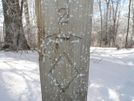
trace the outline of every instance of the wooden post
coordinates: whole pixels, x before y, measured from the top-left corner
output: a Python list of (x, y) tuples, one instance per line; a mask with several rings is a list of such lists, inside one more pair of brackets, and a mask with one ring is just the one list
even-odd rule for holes
[(41, 85), (42, 95), (43, 101), (86, 101), (87, 99), (88, 80), (89, 72), (90, 49), (90, 38), (92, 23), (92, 10), (93, 0), (36, 0), (36, 6), (37, 22), (39, 30), (38, 36), (39, 40), (38, 44), (39, 52), (39, 61), (40, 71)]

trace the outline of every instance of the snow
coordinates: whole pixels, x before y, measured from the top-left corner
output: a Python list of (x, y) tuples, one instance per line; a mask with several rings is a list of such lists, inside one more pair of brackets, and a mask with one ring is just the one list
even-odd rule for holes
[(37, 59), (38, 57), (38, 55), (35, 51), (34, 53), (29, 51), (30, 52), (6, 52), (2, 51), (1, 53), (0, 51), (0, 101), (41, 101), (41, 94), (40, 85), (39, 72)]
[(133, 77), (134, 71), (134, 49), (125, 50), (127, 49), (125, 49), (119, 50), (107, 48), (108, 49), (101, 48), (95, 49), (97, 48), (91, 48), (91, 51), (93, 51), (91, 54), (91, 59), (90, 66), (91, 64), (90, 73), (90, 77), (89, 90), (88, 99), (91, 99), (88, 101), (134, 101), (134, 75)]
[[(91, 48), (91, 56), (89, 82), (88, 97), (88, 101), (134, 101), (134, 53), (134, 49), (130, 49), (128, 50), (124, 49), (120, 50), (117, 50), (113, 48), (102, 48), (96, 47), (98, 48)], [(0, 51), (0, 101), (41, 101), (41, 97), (40, 82), (39, 76), (38, 57), (38, 53), (36, 52), (28, 51), (18, 52)], [(84, 74), (80, 74), (80, 76), (84, 76)]]

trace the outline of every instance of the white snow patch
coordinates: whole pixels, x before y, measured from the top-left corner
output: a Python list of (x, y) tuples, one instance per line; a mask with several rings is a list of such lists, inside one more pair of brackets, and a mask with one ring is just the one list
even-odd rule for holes
[[(90, 73), (89, 72), (88, 100), (86, 101), (134, 101), (134, 75), (133, 77), (134, 71), (134, 49), (127, 50), (125, 49), (117, 50), (114, 48), (106, 48), (92, 47), (91, 50)], [(41, 101), (40, 79), (39, 77), (38, 56), (37, 52), (27, 51), (29, 52), (8, 52), (0, 51), (0, 101)], [(85, 75), (80, 73), (79, 76), (83, 76)]]

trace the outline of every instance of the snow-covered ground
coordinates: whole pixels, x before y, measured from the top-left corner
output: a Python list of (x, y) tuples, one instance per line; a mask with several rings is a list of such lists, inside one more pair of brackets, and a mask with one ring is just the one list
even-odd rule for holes
[[(101, 48), (91, 48), (90, 77), (89, 75), (90, 82), (89, 80), (88, 101), (134, 101), (134, 53), (134, 49), (125, 50), (118, 50), (111, 48), (105, 48), (107, 49)], [(41, 101), (40, 78), (39, 80), (38, 56), (37, 52), (27, 51), (29, 52), (7, 52), (1, 51), (0, 54), (0, 101)]]
[(89, 90), (88, 101), (134, 101), (134, 49), (124, 50), (126, 49), (119, 50), (107, 48), (108, 49), (100, 48), (92, 48), (90, 49), (94, 52), (92, 53), (91, 54), (91, 59), (90, 66), (91, 64), (90, 73), (90, 77)]
[(38, 60), (38, 56), (37, 52), (6, 52), (2, 51), (1, 53), (0, 51), (0, 101), (41, 101), (41, 95), (40, 84), (39, 73)]

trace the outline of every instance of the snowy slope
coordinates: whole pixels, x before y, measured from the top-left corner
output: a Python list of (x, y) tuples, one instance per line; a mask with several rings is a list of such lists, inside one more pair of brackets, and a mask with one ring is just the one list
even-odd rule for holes
[[(111, 48), (103, 49), (105, 48), (91, 48), (92, 53), (91, 54), (90, 74), (88, 97), (88, 101), (134, 101), (134, 53), (134, 49), (128, 50), (118, 50)], [(6, 52), (2, 51), (1, 53), (0, 51), (0, 101), (41, 101), (41, 95), (40, 84), (39, 75), (38, 60), (38, 56), (37, 52), (30, 52), (32, 51), (26, 52)]]
[(101, 48), (95, 49), (93, 48), (90, 50), (94, 51), (91, 55), (91, 59), (90, 78), (89, 93), (88, 97), (90, 100), (88, 101), (134, 101), (134, 49), (128, 50), (118, 50), (118, 51), (114, 49), (105, 49)]
[(4, 51), (0, 52), (0, 101), (41, 101), (41, 94), (40, 85), (39, 74), (37, 58), (38, 58), (38, 54), (36, 52), (32, 53), (34, 52), (2, 52)]

